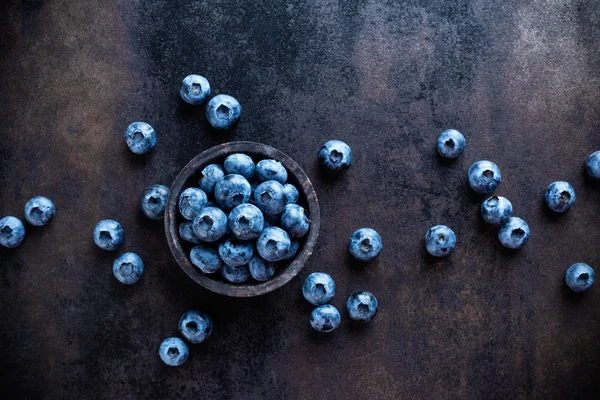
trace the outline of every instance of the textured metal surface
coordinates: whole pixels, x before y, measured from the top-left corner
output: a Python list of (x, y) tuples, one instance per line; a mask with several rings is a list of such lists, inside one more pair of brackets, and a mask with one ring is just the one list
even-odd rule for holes
[[(584, 176), (584, 157), (600, 147), (600, 5), (586, 0), (432, 1), (319, 0), (287, 3), (274, 1), (81, 1), (8, 0), (0, 8), (0, 214), (22, 215), (23, 204), (35, 194), (53, 198), (58, 214), (47, 228), (27, 227), (28, 239), (16, 251), (1, 250), (0, 392), (3, 398), (199, 398), (516, 399), (597, 398), (600, 387), (600, 284), (581, 297), (565, 292), (563, 273), (572, 262), (588, 262), (599, 271), (600, 186)], [(204, 149), (231, 140), (252, 140), (272, 145), (297, 160), (310, 177), (320, 198), (322, 226), (315, 252), (301, 274), (282, 289), (253, 299), (232, 299), (202, 290), (181, 271), (168, 250), (162, 223), (145, 220), (136, 207), (142, 188), (155, 182), (170, 185), (185, 163)], [(471, 162), (483, 158), (497, 162), (505, 179), (497, 193), (508, 197), (532, 230), (531, 240), (521, 252), (500, 249), (494, 231), (478, 218), (479, 200), (467, 189), (466, 170)], [(338, 283), (333, 305), (343, 308), (346, 296), (359, 289), (375, 292), (382, 309), (371, 323), (360, 327), (344, 319), (338, 331), (324, 337), (311, 332), (308, 321), (311, 308), (301, 295), (301, 279), (317, 269), (330, 273)], [(216, 92), (237, 96), (245, 110), (239, 127), (229, 135), (208, 129), (201, 109), (182, 105), (177, 91), (182, 78), (190, 72), (205, 74)], [(209, 342), (193, 347), (189, 359), (182, 368), (166, 368), (156, 354), (161, 340), (176, 333), (178, 318), (189, 308), (205, 309), (214, 319), (215, 333)], [(115, 255), (95, 248), (90, 233), (101, 218), (117, 218), (126, 229), (124, 251), (137, 251), (148, 265), (142, 280), (130, 288), (119, 284), (110, 272)], [(321, 143), (332, 137), (347, 141), (354, 150), (354, 166), (338, 181), (324, 180), (317, 171), (316, 154)], [(385, 245), (379, 261), (363, 268), (349, 261), (345, 245), (353, 229), (368, 226), (378, 229)], [(148, 121), (158, 132), (158, 147), (147, 159), (131, 156), (123, 141), (123, 131), (134, 120)], [(422, 240), (427, 229), (437, 223), (449, 224), (458, 236), (458, 247), (449, 259), (438, 261), (427, 258)], [(560, 179), (573, 183), (578, 201), (566, 215), (553, 216), (543, 208), (543, 191), (550, 182)], [(466, 154), (454, 163), (444, 163), (435, 154), (435, 137), (448, 126), (463, 131), (469, 140)]]

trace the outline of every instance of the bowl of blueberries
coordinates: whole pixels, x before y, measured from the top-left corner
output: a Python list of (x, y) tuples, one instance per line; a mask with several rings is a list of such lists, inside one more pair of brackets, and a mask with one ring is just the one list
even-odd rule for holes
[(305, 265), (312, 253), (319, 233), (320, 219), (318, 200), (314, 188), (305, 173), (293, 159), (274, 148), (260, 143), (240, 141), (222, 144), (206, 150), (194, 158), (183, 168), (172, 185), (165, 213), (165, 227), (168, 244), (175, 259), (186, 274), (197, 283), (213, 292), (234, 297), (251, 297), (271, 292), (289, 282)]

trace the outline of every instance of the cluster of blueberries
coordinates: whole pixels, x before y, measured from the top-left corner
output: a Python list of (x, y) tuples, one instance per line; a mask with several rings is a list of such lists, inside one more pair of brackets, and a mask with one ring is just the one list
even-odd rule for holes
[[(36, 196), (31, 199), (25, 204), (24, 211), (24, 216), (27, 222), (34, 226), (44, 226), (53, 218), (56, 212), (55, 206), (51, 200), (42, 196)], [(0, 245), (9, 248), (14, 248), (20, 246), (25, 237), (25, 227), (22, 221), (16, 217), (12, 216), (7, 216), (0, 219)]]

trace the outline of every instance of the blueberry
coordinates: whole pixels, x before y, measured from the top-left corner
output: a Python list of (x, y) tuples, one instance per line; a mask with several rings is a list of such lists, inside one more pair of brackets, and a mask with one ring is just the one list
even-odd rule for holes
[(144, 122), (135, 122), (130, 124), (125, 133), (125, 140), (131, 151), (136, 154), (146, 154), (155, 147), (157, 141), (154, 129), (148, 124)]
[(202, 190), (207, 194), (212, 194), (216, 185), (225, 175), (223, 170), (220, 165), (214, 164), (209, 164), (202, 170), (200, 179), (199, 180), (199, 185)]
[(427, 251), (433, 256), (438, 257), (444, 257), (450, 254), (456, 245), (456, 237), (454, 232), (448, 227), (444, 225), (436, 225), (428, 230), (425, 237), (426, 247)]
[(566, 283), (571, 290), (575, 292), (583, 292), (589, 289), (593, 284), (595, 275), (593, 269), (588, 265), (584, 263), (577, 263), (570, 266), (566, 272)]
[(231, 96), (222, 94), (214, 97), (208, 103), (206, 111), (206, 116), (209, 123), (216, 129), (224, 130), (231, 129), (239, 120), (241, 113), (241, 106), (239, 102)]
[(281, 216), (281, 227), (288, 232), (290, 238), (301, 238), (307, 233), (310, 227), (310, 221), (303, 207), (296, 204), (287, 204)]
[(513, 211), (511, 202), (504, 197), (498, 196), (494, 196), (489, 198), (482, 203), (481, 210), (481, 214), (483, 219), (488, 223), (494, 225), (500, 225), (507, 221), (511, 216)]
[(382, 240), (379, 234), (374, 229), (368, 228), (361, 228), (354, 232), (351, 237), (349, 243), (349, 253), (356, 259), (365, 262), (371, 261), (379, 255), (382, 249)]
[(256, 165), (256, 177), (259, 181), (263, 182), (267, 181), (274, 180), (278, 182), (283, 185), (286, 181), (288, 177), (287, 171), (283, 165), (278, 161), (271, 159), (260, 160)]
[(285, 202), (288, 204), (292, 203), (296, 203), (299, 197), (299, 193), (297, 189), (294, 185), (287, 183), (283, 185), (283, 187)]
[(221, 273), (224, 279), (229, 282), (238, 284), (243, 283), (249, 280), (251, 276), (249, 270), (248, 265), (244, 265), (239, 267), (234, 267), (224, 264), (221, 269)]
[(275, 266), (272, 262), (266, 261), (257, 255), (254, 255), (248, 264), (251, 277), (260, 282), (269, 280), (275, 273)]
[(516, 217), (511, 217), (500, 229), (498, 235), (500, 241), (503, 246), (513, 249), (519, 248), (526, 244), (530, 236), (530, 230), (526, 222), (520, 218)]
[(252, 243), (238, 240), (239, 239), (231, 238), (221, 244), (220, 242), (218, 249), (219, 255), (225, 264), (234, 267), (239, 267), (248, 264), (252, 258), (254, 251), (254, 247)]
[(575, 191), (568, 182), (558, 181), (550, 184), (546, 190), (545, 195), (545, 199), (548, 206), (552, 211), (559, 213), (567, 211), (574, 203), (576, 199)]
[(330, 332), (334, 330), (339, 326), (341, 318), (338, 310), (332, 305), (327, 304), (318, 307), (313, 310), (311, 314), (310, 321), (311, 326), (316, 330), (320, 332)]
[(217, 272), (222, 266), (222, 262), (217, 251), (212, 248), (200, 245), (196, 245), (198, 246), (194, 246), (190, 252), (190, 258), (191, 262), (203, 272), (208, 274)]
[(288, 254), (291, 244), (289, 236), (286, 231), (277, 227), (268, 227), (263, 230), (256, 243), (256, 247), (261, 257), (266, 260), (273, 262), (281, 260)]
[(363, 292), (355, 292), (347, 299), (347, 309), (350, 319), (362, 322), (368, 322), (375, 316), (378, 310), (378, 301), (372, 293), (365, 291)]
[(486, 194), (493, 192), (501, 183), (502, 177), (499, 169), (497, 165), (491, 161), (481, 160), (483, 161), (478, 161), (471, 165), (468, 171), (468, 175), (469, 183), (472, 189), (479, 193)]
[(300, 244), (299, 241), (291, 241), (290, 246), (290, 247), (287, 253), (281, 260), (282, 261), (289, 260), (295, 257), (298, 252)]
[(139, 280), (144, 270), (144, 264), (141, 258), (137, 254), (130, 252), (123, 254), (116, 259), (113, 264), (113, 274), (122, 284), (133, 284)]
[(13, 248), (17, 247), (21, 244), (24, 239), (25, 235), (25, 229), (23, 224), (18, 218), (11, 216), (6, 216), (0, 220), (0, 245), (9, 248)]
[(193, 244), (197, 244), (201, 243), (200, 239), (196, 237), (195, 233), (193, 231), (193, 223), (189, 221), (182, 223), (179, 226), (179, 236), (184, 240), (188, 242)]
[(590, 155), (586, 162), (586, 168), (588, 173), (593, 179), (600, 180), (600, 151), (596, 151)]
[(238, 153), (232, 154), (227, 157), (224, 162), (224, 170), (229, 174), (237, 174), (242, 176), (248, 180), (252, 179), (254, 175), (255, 171), (255, 166), (254, 162), (252, 158), (245, 154)]
[(185, 77), (182, 83), (180, 90), (180, 96), (186, 103), (194, 105), (198, 105), (204, 103), (210, 94), (210, 85), (208, 81), (205, 77), (198, 75), (191, 74)]
[(305, 280), (303, 284), (302, 291), (305, 298), (308, 301), (312, 304), (319, 306), (327, 303), (334, 297), (336, 290), (335, 282), (330, 275), (322, 272), (316, 272), (310, 274)]
[(154, 220), (158, 220), (163, 218), (169, 194), (169, 189), (162, 185), (156, 184), (145, 189), (142, 194), (140, 201), (140, 206), (143, 213), (149, 218)]
[(337, 140), (331, 140), (322, 145), (318, 154), (318, 159), (321, 167), (330, 172), (336, 173), (348, 169), (352, 162), (352, 152), (349, 146), (344, 142)]
[(466, 146), (466, 142), (465, 138), (462, 133), (453, 129), (449, 129), (441, 133), (437, 141), (437, 149), (440, 155), (445, 158), (449, 158), (453, 159), (459, 157), (464, 151)]
[(55, 214), (55, 207), (53, 203), (50, 199), (41, 196), (37, 196), (29, 200), (25, 205), (24, 211), (25, 219), (32, 225), (37, 226), (41, 226), (45, 225), (52, 219)]
[(124, 232), (122, 226), (119, 222), (108, 219), (99, 222), (96, 226), (93, 234), (96, 245), (104, 250), (113, 251), (119, 248), (124, 243)]
[(267, 216), (275, 216), (279, 214), (284, 210), (286, 203), (283, 186), (279, 182), (272, 180), (264, 182), (257, 187), (254, 192), (254, 200), (259, 209)]
[(258, 238), (264, 227), (264, 218), (262, 212), (255, 205), (245, 203), (247, 204), (242, 204), (234, 208), (230, 213), (228, 217), (228, 221), (229, 227), (234, 235), (241, 240), (248, 240)]
[(190, 310), (184, 313), (179, 322), (179, 330), (182, 336), (188, 341), (193, 344), (198, 344), (206, 340), (211, 335), (213, 328), (212, 320), (207, 313), (196, 310)]
[(159, 349), (159, 354), (161, 359), (166, 365), (173, 366), (178, 366), (182, 364), (187, 360), (189, 353), (188, 347), (180, 338), (176, 337), (169, 337), (162, 342)]
[(205, 207), (201, 212), (196, 215), (193, 222), (193, 231), (197, 238), (205, 242), (213, 242), (218, 240), (224, 236), (227, 232), (227, 216), (221, 209), (214, 207)]
[(207, 196), (203, 190), (198, 188), (191, 187), (184, 190), (180, 195), (178, 204), (181, 215), (185, 218), (189, 220), (193, 220), (196, 215), (206, 206), (208, 201)]
[(230, 174), (226, 176), (216, 184), (214, 192), (216, 201), (223, 209), (228, 211), (241, 204), (248, 202), (251, 192), (251, 187), (248, 181), (243, 176), (236, 174)]

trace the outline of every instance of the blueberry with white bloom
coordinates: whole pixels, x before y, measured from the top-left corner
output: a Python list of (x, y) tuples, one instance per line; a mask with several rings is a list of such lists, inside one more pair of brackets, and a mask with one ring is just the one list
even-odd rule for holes
[(224, 169), (227, 174), (237, 174), (242, 176), (248, 180), (252, 179), (254, 175), (255, 171), (255, 164), (251, 157), (245, 154), (237, 153), (236, 154), (232, 154), (227, 157), (224, 162)]
[(182, 336), (188, 341), (193, 344), (198, 344), (203, 342), (211, 336), (213, 330), (213, 326), (211, 318), (207, 313), (197, 310), (189, 310), (181, 316), (179, 323), (179, 330)]
[(124, 233), (122, 225), (118, 222), (114, 220), (107, 219), (99, 222), (95, 227), (93, 234), (95, 244), (104, 250), (113, 251), (119, 248), (124, 243)]
[(178, 366), (184, 363), (187, 359), (189, 355), (189, 350), (187, 346), (183, 341), (183, 340), (177, 337), (169, 337), (162, 342), (159, 349), (159, 354), (161, 359), (166, 365), (173, 366)]
[(282, 261), (289, 260), (295, 257), (298, 252), (300, 246), (300, 242), (298, 241), (291, 241), (290, 246), (290, 247), (287, 253), (281, 260)]
[(288, 177), (287, 171), (283, 165), (278, 161), (271, 159), (265, 159), (260, 161), (256, 165), (256, 177), (259, 181), (263, 182), (271, 180), (274, 180), (278, 182), (283, 185), (286, 181)]
[(349, 168), (352, 162), (352, 152), (350, 147), (345, 142), (338, 140), (330, 140), (322, 145), (318, 154), (318, 159), (322, 168), (329, 172), (335, 173), (340, 172)]
[(158, 220), (163, 218), (169, 194), (169, 189), (162, 185), (156, 184), (145, 189), (142, 194), (140, 201), (140, 207), (143, 213), (149, 218), (154, 220)]
[(357, 260), (365, 262), (371, 261), (379, 255), (382, 249), (382, 240), (379, 234), (374, 229), (368, 228), (361, 228), (354, 232), (351, 237), (349, 243), (349, 252)]
[(482, 203), (481, 210), (481, 214), (483, 219), (488, 223), (494, 225), (500, 225), (507, 221), (512, 215), (513, 208), (511, 202), (507, 198), (500, 196), (494, 196), (487, 199)]
[(197, 238), (205, 242), (213, 242), (222, 238), (227, 232), (227, 216), (221, 209), (214, 207), (204, 207), (201, 212), (196, 215), (193, 222), (193, 231)]
[(282, 229), (277, 227), (268, 227), (263, 230), (256, 243), (256, 247), (259, 254), (265, 260), (273, 262), (281, 260), (287, 255), (291, 245), (291, 242), (288, 233)]
[(139, 280), (144, 270), (144, 264), (141, 258), (136, 254), (132, 252), (128, 252), (123, 254), (116, 259), (113, 264), (113, 274), (122, 284), (133, 284)]
[(248, 264), (252, 258), (254, 253), (254, 247), (251, 242), (241, 241), (235, 238), (231, 238), (221, 244), (220, 242), (218, 249), (219, 255), (224, 263), (233, 267), (239, 267)]
[(195, 233), (193, 231), (193, 222), (190, 221), (184, 222), (179, 225), (179, 237), (187, 242), (194, 244), (199, 244), (201, 243), (200, 239), (196, 237)]
[(46, 197), (40, 196), (36, 196), (28, 201), (25, 205), (24, 211), (25, 219), (31, 224), (35, 226), (41, 226), (45, 225), (52, 219), (55, 214), (56, 210), (54, 205), (52, 201)]
[(241, 115), (241, 105), (234, 97), (222, 94), (214, 97), (208, 103), (206, 111), (206, 116), (209, 123), (216, 129), (224, 130), (231, 129), (238, 121)]
[(222, 266), (222, 262), (217, 251), (212, 248), (200, 245), (196, 245), (198, 246), (194, 246), (190, 252), (190, 259), (193, 265), (197, 267), (204, 273), (210, 274), (218, 271)]
[(471, 165), (468, 171), (468, 177), (469, 183), (472, 189), (479, 193), (485, 194), (493, 192), (500, 184), (502, 180), (502, 176), (498, 167), (495, 163), (485, 160), (475, 162)]
[(566, 272), (565, 282), (572, 291), (577, 292), (583, 292), (589, 289), (593, 284), (595, 275), (593, 269), (588, 265), (584, 263), (577, 263), (570, 266)]
[(228, 174), (216, 184), (214, 191), (215, 198), (217, 202), (224, 210), (228, 211), (241, 204), (248, 202), (251, 194), (251, 187), (248, 181), (243, 176), (236, 174)]
[(312, 304), (319, 306), (327, 303), (334, 297), (336, 290), (335, 282), (330, 275), (322, 272), (316, 272), (310, 274), (305, 280), (303, 284), (302, 291), (305, 298), (308, 301)]
[(260, 257), (255, 254), (248, 264), (251, 277), (260, 282), (269, 280), (275, 273), (275, 264), (271, 262), (264, 260)]
[(146, 154), (155, 147), (157, 141), (154, 129), (148, 124), (144, 122), (135, 122), (130, 124), (125, 133), (125, 139), (128, 146), (133, 153), (138, 154)]
[(499, 240), (504, 247), (515, 249), (519, 248), (525, 245), (529, 239), (530, 235), (530, 229), (526, 222), (520, 218), (516, 217), (511, 217), (508, 221), (503, 224), (498, 233)]
[(254, 200), (259, 209), (267, 216), (275, 216), (283, 212), (286, 205), (286, 201), (283, 186), (278, 182), (274, 180), (270, 180), (260, 184), (254, 191)]
[(193, 74), (185, 77), (180, 88), (180, 96), (187, 104), (198, 105), (204, 103), (210, 95), (210, 85), (207, 79), (202, 76)]
[(307, 233), (310, 227), (310, 221), (304, 208), (296, 204), (287, 204), (281, 216), (281, 227), (286, 230), (291, 238), (301, 238)]
[(6, 216), (0, 220), (0, 245), (9, 248), (13, 248), (17, 247), (21, 244), (25, 237), (25, 229), (23, 223), (17, 218), (13, 216)]
[(189, 220), (193, 220), (196, 215), (206, 206), (208, 201), (206, 193), (202, 189), (191, 187), (184, 190), (181, 194), (179, 198), (178, 206), (180, 212), (183, 217)]
[(568, 182), (562, 181), (558, 181), (550, 184), (546, 190), (545, 195), (545, 199), (548, 206), (553, 212), (561, 213), (566, 211), (574, 204), (576, 197), (574, 189)]
[(339, 326), (341, 319), (339, 312), (334, 306), (327, 304), (316, 308), (312, 311), (310, 319), (310, 323), (312, 327), (316, 330), (320, 332), (330, 332), (334, 330)]
[(299, 197), (299, 193), (297, 189), (294, 185), (287, 183), (283, 185), (283, 187), (285, 200), (287, 204), (294, 203), (296, 203)]
[(366, 291), (362, 292), (355, 292), (347, 299), (347, 310), (349, 315), (352, 320), (363, 322), (368, 322), (375, 316), (378, 310), (378, 301), (372, 293)]
[(600, 180), (600, 151), (596, 151), (589, 156), (586, 162), (586, 168), (588, 173), (593, 179)]
[(448, 227), (444, 225), (436, 225), (428, 230), (425, 237), (427, 251), (433, 256), (438, 257), (444, 257), (450, 254), (456, 245), (456, 237), (454, 232)]
[(458, 131), (453, 129), (449, 129), (441, 133), (437, 141), (437, 149), (440, 155), (445, 158), (449, 158), (453, 159), (459, 157), (463, 152), (466, 146), (466, 141), (464, 135)]
[(236, 237), (241, 240), (248, 240), (258, 238), (264, 227), (264, 218), (262, 212), (255, 206), (251, 204), (245, 203), (234, 208), (229, 214), (228, 219), (229, 228)]
[(207, 194), (212, 194), (216, 185), (225, 175), (222, 167), (216, 164), (209, 164), (202, 170), (200, 179), (199, 180), (199, 185), (202, 190)]
[(248, 265), (244, 265), (239, 267), (233, 267), (229, 265), (224, 264), (221, 269), (221, 273), (224, 279), (229, 282), (239, 284), (247, 282), (251, 276), (249, 270)]

